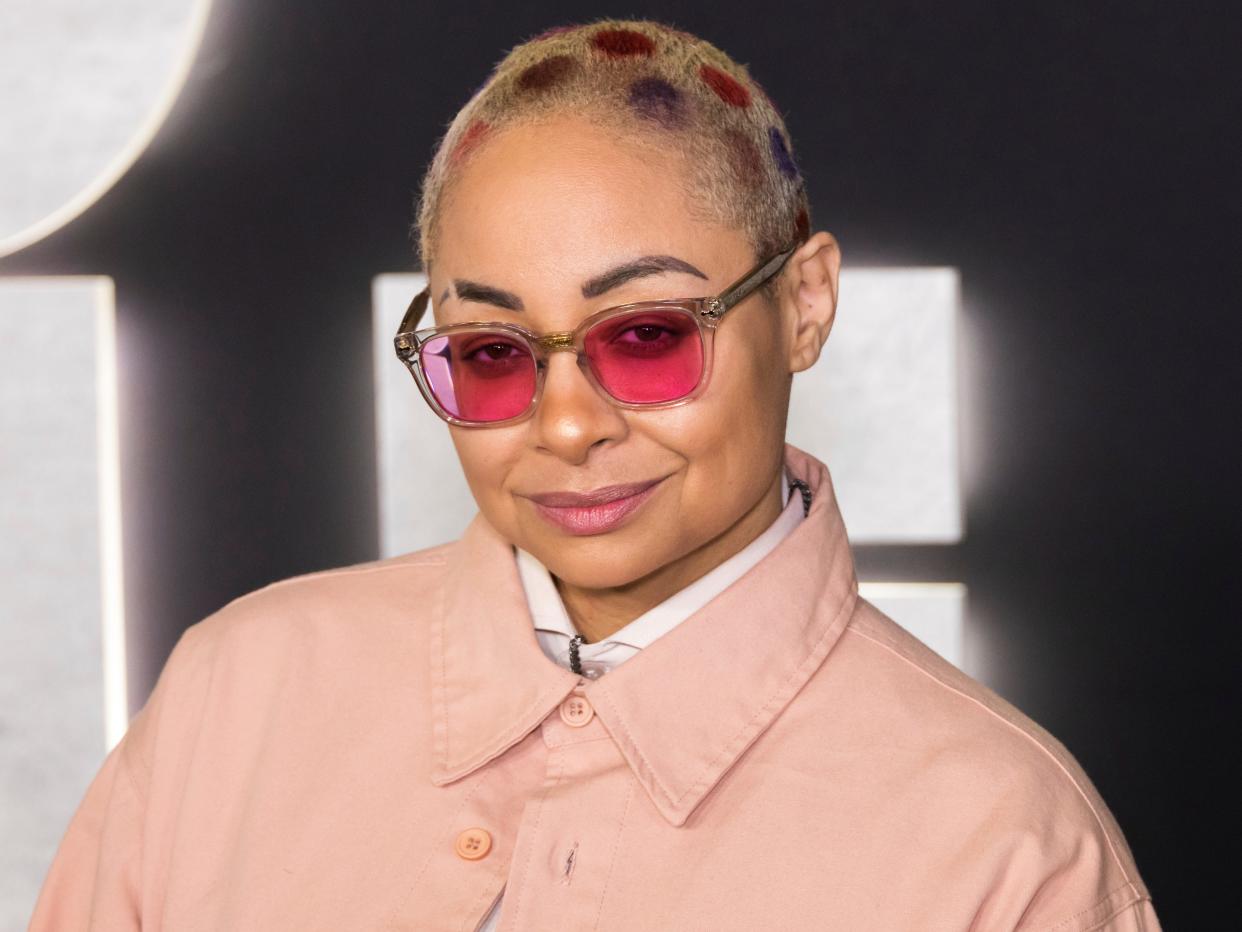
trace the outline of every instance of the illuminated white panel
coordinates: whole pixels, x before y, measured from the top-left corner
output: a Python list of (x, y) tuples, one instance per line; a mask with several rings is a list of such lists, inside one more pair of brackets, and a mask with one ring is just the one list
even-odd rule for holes
[(964, 619), (966, 588), (959, 583), (867, 583), (860, 583), (860, 595), (878, 608), (942, 657), (960, 668), (964, 668)]
[(396, 358), (392, 339), (412, 297), (425, 285), (425, 276), (410, 274), (379, 275), (372, 284), (379, 477), (381, 554), (389, 556), (457, 539), (477, 509), (460, 468), (446, 425), (426, 406), (408, 369)]
[(128, 168), (149, 143), (182, 88), (206, 21), (210, 0), (6, 0), (0, 4), (0, 256), (24, 247), (67, 223), (97, 200)]
[[(959, 284), (953, 269), (846, 270), (841, 279), (841, 306), (824, 357), (810, 370), (795, 377), (788, 434), (791, 441), (829, 464), (853, 543), (898, 542), (951, 542), (960, 539), (962, 529), (958, 475), (954, 334)], [(411, 297), (424, 285), (422, 275), (379, 275), (373, 286), (381, 505), (382, 553), (390, 555), (439, 543), (456, 537), (475, 510), (446, 430), (419, 397), (415, 383), (393, 353), (392, 338)]]
[(842, 274), (839, 309), (824, 355), (813, 368), (795, 377), (787, 435), (791, 442), (829, 464), (851, 540), (855, 543), (943, 543), (962, 539), (961, 495), (959, 485), (955, 329), (959, 290), (957, 272), (948, 268), (849, 269)]
[(121, 736), (126, 721), (117, 444), (114, 308), (112, 283), (105, 278), (0, 279), (0, 538), (0, 839), (0, 929), (23, 929), (55, 847), (106, 749)]

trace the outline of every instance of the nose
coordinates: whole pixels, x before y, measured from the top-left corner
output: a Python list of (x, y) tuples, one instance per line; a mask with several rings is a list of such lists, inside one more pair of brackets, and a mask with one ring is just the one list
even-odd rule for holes
[(586, 462), (592, 450), (624, 438), (628, 428), (621, 411), (598, 392), (578, 365), (573, 352), (553, 352), (548, 359), (541, 399), (534, 415), (534, 441), (539, 448), (572, 465), (580, 465)]

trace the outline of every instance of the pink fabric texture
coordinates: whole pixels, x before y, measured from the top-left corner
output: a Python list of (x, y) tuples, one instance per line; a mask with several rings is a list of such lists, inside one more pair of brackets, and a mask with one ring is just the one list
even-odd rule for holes
[[(1159, 930), (1155, 912), (1122, 834), (1086, 775), (1059, 742), (1005, 701), (940, 658), (858, 595), (854, 565), (828, 472), (819, 461), (789, 447), (789, 469), (814, 490), (811, 514), (779, 546), (720, 596), (620, 667), (591, 682), (549, 661), (537, 645), (510, 547), (480, 516), (459, 542), (398, 558), (284, 580), (235, 601), (184, 634), (146, 705), (89, 789), (52, 866), (30, 927), (34, 930), (474, 930), (504, 887), (501, 930), (906, 930)], [(466, 829), (483, 829), (492, 844), (482, 858), (457, 853)]]

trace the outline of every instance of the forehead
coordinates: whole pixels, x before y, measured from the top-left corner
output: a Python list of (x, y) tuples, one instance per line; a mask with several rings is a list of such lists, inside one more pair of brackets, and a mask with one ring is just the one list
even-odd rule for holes
[(687, 193), (687, 166), (681, 153), (659, 146), (658, 138), (638, 144), (618, 132), (575, 117), (562, 116), (500, 130), (472, 152), (451, 185), (441, 216), (437, 262), (451, 269), (467, 258), (473, 268), (511, 269), (519, 264), (535, 271), (542, 265), (589, 273), (610, 260), (645, 253), (678, 253), (717, 234), (729, 240), (743, 235), (708, 222), (693, 208)]

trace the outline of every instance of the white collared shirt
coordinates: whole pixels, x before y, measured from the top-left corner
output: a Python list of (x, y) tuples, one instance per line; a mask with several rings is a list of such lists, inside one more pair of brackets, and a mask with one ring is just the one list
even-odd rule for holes
[[(803, 520), (804, 510), (800, 495), (793, 495), (787, 474), (783, 484), (784, 509), (773, 524), (743, 549), (697, 580), (599, 642), (579, 645), (579, 658), (585, 676), (595, 678), (630, 658), (708, 603), (768, 554)], [(518, 548), (516, 554), (519, 573), (533, 620), (536, 636), (543, 651), (554, 663), (569, 668), (569, 641), (578, 633), (569, 617), (550, 573), (534, 556)]]

